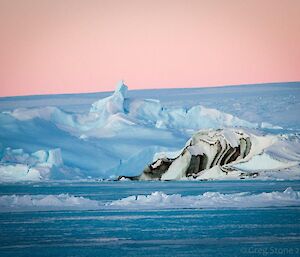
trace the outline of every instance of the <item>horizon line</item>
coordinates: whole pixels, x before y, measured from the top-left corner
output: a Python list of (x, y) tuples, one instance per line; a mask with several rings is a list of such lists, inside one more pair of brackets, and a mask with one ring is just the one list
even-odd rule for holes
[[(208, 86), (198, 86), (178, 87), (170, 87), (152, 88), (134, 89), (130, 89), (130, 87), (126, 84), (125, 80), (123, 80), (124, 84), (128, 87), (128, 91), (137, 91), (158, 90), (164, 90), (185, 89), (197, 89), (218, 88), (227, 87), (248, 86), (262, 85), (277, 84), (281, 84), (285, 83), (289, 84), (294, 83), (300, 83), (300, 81), (283, 81), (277, 82), (279, 81), (271, 82), (266, 82), (235, 84), (216, 85)], [(10, 95), (4, 96), (0, 96), (0, 99), (5, 98), (17, 98), (28, 97), (35, 96), (33, 97), (44, 96), (48, 96), (69, 95), (89, 94), (106, 93), (111, 93), (115, 91), (115, 89), (107, 91), (98, 91), (82, 92), (58, 93), (40, 94)]]

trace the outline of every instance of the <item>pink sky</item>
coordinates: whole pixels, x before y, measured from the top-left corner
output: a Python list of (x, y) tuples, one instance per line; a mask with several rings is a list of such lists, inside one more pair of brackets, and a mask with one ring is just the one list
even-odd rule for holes
[(117, 81), (124, 79), (131, 89), (171, 87), (191, 87), (270, 82), (300, 81), (300, 0), (294, 0), (155, 0), (0, 0), (0, 96), (58, 93), (96, 92), (113, 90)]

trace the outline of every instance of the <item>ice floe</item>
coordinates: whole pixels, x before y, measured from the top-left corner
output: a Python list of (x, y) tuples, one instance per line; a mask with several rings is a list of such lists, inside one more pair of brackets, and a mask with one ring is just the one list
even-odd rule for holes
[(96, 209), (100, 206), (98, 201), (92, 200), (79, 196), (74, 196), (67, 194), (60, 194), (58, 195), (4, 195), (0, 196), (0, 211), (7, 211), (11, 210), (18, 211), (43, 210), (62, 210), (85, 209), (83, 210), (90, 209)]
[(154, 192), (149, 195), (135, 195), (111, 202), (109, 205), (124, 208), (134, 208), (132, 209), (150, 208), (154, 209), (167, 208), (173, 209), (182, 208), (252, 208), (271, 207), (294, 206), (300, 206), (300, 192), (295, 191), (291, 188), (287, 188), (285, 191), (281, 192), (276, 191), (272, 192), (267, 192), (256, 194), (251, 194), (246, 192), (230, 194), (225, 194), (218, 192), (207, 192), (201, 195), (191, 196), (183, 196), (179, 194), (175, 194), (169, 195), (162, 192)]
[(289, 206), (300, 206), (300, 191), (295, 191), (291, 188), (288, 188), (282, 192), (277, 191), (258, 193), (250, 193), (246, 192), (238, 193), (226, 194), (218, 192), (206, 192), (200, 195), (189, 195), (185, 196), (178, 194), (167, 194), (157, 191), (147, 195), (134, 195), (117, 200), (106, 202), (90, 199), (85, 197), (66, 194), (52, 195), (4, 195), (0, 196), (0, 212), (17, 211), (38, 211), (61, 210), (104, 210), (119, 209), (123, 210), (130, 209), (183, 209), (187, 208), (194, 209), (209, 209), (232, 208), (237, 208), (241, 209), (246, 208), (288, 207)]

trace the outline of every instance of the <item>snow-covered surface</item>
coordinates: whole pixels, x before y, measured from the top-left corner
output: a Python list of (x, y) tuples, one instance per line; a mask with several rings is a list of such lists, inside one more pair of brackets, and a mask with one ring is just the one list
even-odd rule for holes
[(22, 164), (13, 164), (15, 165), (10, 164), (0, 165), (0, 171), (1, 181), (4, 182), (9, 182), (30, 181), (40, 181), (42, 177), (39, 170), (35, 168), (30, 168), (29, 166)]
[(99, 138), (109, 138), (121, 135), (126, 137), (131, 136), (136, 132), (135, 136), (142, 136), (160, 132), (158, 130), (172, 129), (185, 134), (191, 133), (200, 129), (238, 126), (256, 128), (258, 124), (251, 123), (229, 114), (221, 112), (215, 109), (209, 109), (199, 105), (194, 106), (190, 108), (165, 108), (158, 100), (146, 99), (133, 99), (127, 98), (127, 86), (121, 83), (117, 87), (115, 92), (111, 96), (97, 101), (93, 103), (89, 112), (82, 114), (73, 114), (67, 113), (55, 107), (46, 107), (27, 109), (16, 109), (7, 113), (16, 119), (22, 121), (31, 120), (37, 118), (43, 119), (52, 122), (59, 128), (77, 136), (86, 139), (90, 137)]
[[(143, 170), (144, 166), (163, 154), (178, 153), (190, 136), (200, 129), (215, 129), (231, 127), (239, 127), (262, 134), (269, 143), (269, 138), (275, 138), (267, 147), (262, 140), (258, 141), (255, 148), (257, 152), (248, 156), (259, 155), (235, 168), (246, 171), (254, 171), (257, 164), (264, 162), (264, 166), (260, 166), (259, 170), (269, 172), (270, 167), (273, 171), (284, 170), (285, 178), (296, 177), (290, 174), (299, 170), (299, 135), (300, 121), (296, 118), (300, 110), (300, 91), (299, 83), (289, 83), (217, 88), (157, 90), (131, 91), (120, 81), (114, 94), (108, 93), (73, 95), (14, 97), (0, 99), (0, 160), (0, 181), (38, 180), (62, 178), (74, 179), (92, 177), (112, 178), (121, 175), (137, 175)], [(167, 174), (167, 178), (179, 178), (181, 171), (174, 166), (175, 173)], [(226, 133), (226, 140), (234, 145), (236, 140)], [(220, 174), (209, 178), (217, 179)], [(262, 145), (265, 152), (262, 155)], [(190, 151), (200, 151), (195, 148)]]
[(188, 167), (189, 163), (191, 159), (191, 155), (188, 151), (185, 155), (180, 155), (170, 166), (167, 171), (163, 174), (161, 179), (164, 180), (177, 180), (182, 178), (185, 177), (185, 172)]
[(3, 182), (34, 181), (47, 180), (51, 178), (74, 178), (78, 178), (78, 171), (69, 168), (64, 166), (63, 162), (63, 158), (60, 149), (51, 149), (47, 151), (41, 150), (34, 152), (30, 154), (25, 152), (23, 149), (15, 149), (7, 148), (3, 150), (1, 159), (0, 160), (0, 175), (2, 183)]
[[(256, 130), (243, 129), (239, 128), (227, 128), (216, 130), (201, 130), (193, 135), (187, 142), (181, 151), (167, 153), (165, 152), (156, 154), (152, 164), (145, 168), (142, 174), (139, 178), (140, 180), (159, 179), (164, 180), (193, 179), (234, 179), (258, 177), (262, 179), (271, 178), (278, 178), (276, 174), (289, 170), (289, 172), (284, 174), (290, 174), (285, 178), (300, 178), (300, 169), (299, 165), (300, 155), (300, 150), (295, 146), (299, 144), (299, 140), (296, 136), (288, 142), (286, 137), (271, 135), (266, 135)], [(171, 163), (169, 167), (164, 166), (166, 162)]]
[(105, 202), (94, 200), (80, 196), (75, 196), (67, 194), (51, 195), (4, 195), (0, 196), (0, 212), (13, 211), (52, 210), (88, 210), (111, 209), (160, 209), (180, 209), (184, 208), (199, 209), (240, 208), (256, 208), (275, 207), (300, 206), (300, 191), (295, 191), (290, 187), (282, 192), (277, 191), (252, 194), (247, 192), (227, 194), (216, 192), (206, 192), (200, 195), (188, 196), (183, 196), (179, 194), (167, 194), (157, 191), (147, 195), (133, 195), (122, 199)]
[(168, 195), (162, 192), (155, 192), (149, 195), (142, 195), (132, 196), (115, 201), (114, 201), (109, 205), (127, 208), (133, 208), (137, 209), (142, 208), (190, 208), (244, 208), (267, 207), (294, 206), (300, 206), (300, 192), (295, 191), (291, 188), (288, 188), (282, 192), (275, 191), (275, 192), (255, 194), (250, 194), (246, 192), (231, 194), (224, 194), (217, 192), (207, 192), (201, 195), (193, 196), (184, 196), (177, 194)]
[(12, 210), (16, 211), (37, 210), (64, 210), (77, 209), (81, 210), (92, 209), (98, 209), (100, 205), (98, 201), (90, 200), (90, 199), (78, 196), (74, 196), (66, 194), (60, 194), (58, 195), (6, 195), (0, 196), (0, 211)]
[(262, 154), (254, 156), (247, 162), (243, 162), (233, 165), (235, 167), (241, 170), (253, 171), (266, 170), (271, 169), (269, 170), (276, 169), (282, 169), (297, 165), (299, 163), (295, 162), (280, 161), (273, 158), (269, 155), (265, 153), (262, 153)]

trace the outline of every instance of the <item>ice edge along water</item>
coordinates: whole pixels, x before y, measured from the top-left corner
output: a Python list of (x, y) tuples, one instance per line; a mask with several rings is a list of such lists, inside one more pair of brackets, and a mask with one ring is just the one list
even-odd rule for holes
[(148, 195), (134, 195), (119, 200), (109, 201), (99, 201), (79, 196), (75, 196), (67, 194), (51, 195), (6, 195), (0, 196), (0, 212), (13, 211), (33, 211), (38, 210), (42, 211), (57, 210), (93, 210), (136, 209), (140, 210), (145, 209), (180, 209), (184, 208), (197, 209), (241, 208), (256, 208), (277, 207), (300, 206), (300, 191), (295, 191), (290, 187), (282, 192), (277, 191), (252, 194), (245, 192), (241, 193), (225, 194), (217, 192), (205, 192), (204, 194), (192, 196), (183, 196), (179, 194), (166, 194), (162, 192), (154, 192)]
[[(234, 167), (239, 170), (250, 171), (260, 170), (263, 178), (271, 177), (279, 179), (288, 178), (294, 179), (299, 177), (299, 137), (292, 135), (292, 140), (287, 136), (273, 136), (272, 142), (259, 129), (266, 126), (248, 122), (232, 115), (198, 105), (187, 108), (166, 108), (158, 100), (150, 99), (132, 99), (127, 97), (127, 87), (122, 81), (111, 96), (99, 100), (92, 104), (88, 113), (68, 113), (56, 107), (22, 108), (2, 113), (5, 122), (9, 118), (9, 124), (17, 131), (21, 128), (25, 131), (24, 138), (34, 123), (34, 129), (45, 126), (43, 122), (54, 125), (55, 129), (63, 133), (60, 138), (63, 142), (65, 136), (70, 142), (61, 145), (59, 149), (39, 149), (35, 151), (27, 152), (22, 149), (12, 149), (8, 146), (1, 150), (1, 162), (0, 166), (1, 180), (5, 182), (13, 182), (31, 180), (36, 181), (61, 178), (66, 179), (97, 177), (108, 177), (120, 175), (137, 175), (152, 157), (157, 158), (159, 152), (168, 152), (180, 149), (188, 138), (200, 129), (216, 129), (223, 128), (240, 127), (254, 138), (259, 136), (263, 139), (256, 143), (255, 149), (261, 149), (246, 160)], [(225, 177), (215, 169), (207, 172), (203, 179), (215, 179), (238, 178), (238, 176), (229, 176)], [(85, 153), (90, 155), (86, 160), (77, 158), (82, 149), (77, 150), (73, 148), (83, 146), (87, 149)], [(279, 127), (268, 124), (268, 129), (280, 129)], [(175, 176), (175, 179), (181, 179), (185, 176)], [(261, 142), (267, 143), (262, 147)], [(38, 144), (41, 139), (36, 139)], [(260, 167), (260, 163), (266, 165)]]

